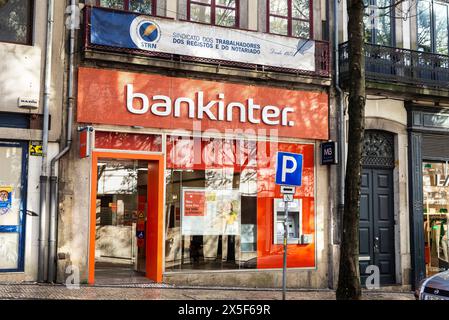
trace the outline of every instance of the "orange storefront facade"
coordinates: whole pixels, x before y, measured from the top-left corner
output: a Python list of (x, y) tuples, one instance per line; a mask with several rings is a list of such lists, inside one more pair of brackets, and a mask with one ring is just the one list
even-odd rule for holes
[[(91, 151), (91, 195), (90, 199), (89, 282), (95, 283), (97, 269), (106, 264), (106, 259), (130, 257), (135, 270), (142, 270), (150, 280), (161, 282), (165, 275), (222, 271), (267, 270), (282, 268), (282, 246), (278, 238), (280, 232), (278, 226), (282, 213), (280, 187), (274, 184), (276, 152), (281, 151), (301, 153), (304, 157), (302, 186), (296, 189), (289, 219), (288, 268), (315, 270), (318, 265), (317, 234), (317, 188), (318, 144), (329, 137), (328, 94), (320, 91), (293, 90), (250, 84), (223, 82), (103, 69), (82, 67), (78, 72), (77, 121), (79, 125), (93, 128)], [(108, 240), (116, 234), (124, 234), (131, 229), (130, 250)]]

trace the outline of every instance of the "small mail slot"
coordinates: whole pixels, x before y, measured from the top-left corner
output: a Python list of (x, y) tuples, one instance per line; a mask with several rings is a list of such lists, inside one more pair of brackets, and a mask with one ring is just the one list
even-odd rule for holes
[(359, 256), (359, 261), (370, 261), (370, 256)]

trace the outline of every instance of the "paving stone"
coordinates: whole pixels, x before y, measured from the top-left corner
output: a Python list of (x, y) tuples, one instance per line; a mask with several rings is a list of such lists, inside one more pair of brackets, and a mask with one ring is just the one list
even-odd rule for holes
[[(105, 286), (89, 286), (83, 285), (76, 289), (70, 289), (65, 286), (61, 285), (27, 284), (16, 284), (0, 284), (0, 299), (56, 299), (60, 300), (71, 299), (100, 300), (212, 300), (277, 300), (283, 298), (280, 291), (266, 289), (252, 290), (237, 288), (211, 288), (197, 287), (181, 288), (170, 285), (148, 284), (121, 286), (113, 285)], [(331, 290), (289, 290), (287, 293), (287, 299), (298, 300), (331, 300), (335, 299), (335, 291)], [(415, 296), (410, 292), (400, 292), (364, 291), (363, 299), (371, 300), (413, 300)]]

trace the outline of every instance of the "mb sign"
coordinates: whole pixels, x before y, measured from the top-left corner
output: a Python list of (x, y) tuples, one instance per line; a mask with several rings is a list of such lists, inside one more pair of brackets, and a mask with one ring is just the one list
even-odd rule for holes
[(301, 186), (302, 178), (303, 159), (303, 155), (299, 154), (283, 152), (277, 152), (276, 179), (276, 184), (281, 185), (297, 186)]

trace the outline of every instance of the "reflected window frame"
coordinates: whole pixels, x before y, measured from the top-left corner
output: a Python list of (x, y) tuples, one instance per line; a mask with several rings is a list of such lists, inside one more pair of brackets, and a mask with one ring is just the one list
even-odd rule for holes
[[(389, 5), (391, 8), (382, 10), (390, 10), (388, 17), (390, 18), (389, 35), (390, 40), (389, 43), (378, 43), (378, 30), (380, 29), (376, 27), (382, 23), (382, 19), (377, 15), (376, 10), (381, 11), (377, 9), (379, 0), (365, 0), (365, 10), (364, 21), (370, 21), (370, 27), (365, 24), (364, 28), (365, 34), (365, 40), (367, 43), (380, 45), (387, 46), (395, 46), (396, 42), (395, 32), (396, 28), (395, 23), (395, 13), (396, 7), (394, 4), (395, 0), (389, 0)], [(366, 34), (368, 33), (369, 35), (369, 40)]]
[[(220, 4), (218, 0), (187, 0), (187, 20), (191, 22), (216, 26), (230, 28), (240, 29), (240, 0), (234, 0), (234, 6), (228, 6)], [(219, 24), (217, 20), (217, 9), (220, 9), (234, 11), (235, 22), (234, 25), (230, 26)], [(193, 20), (195, 19), (192, 15), (192, 6), (200, 6), (206, 9), (210, 9), (210, 20), (209, 22)]]

